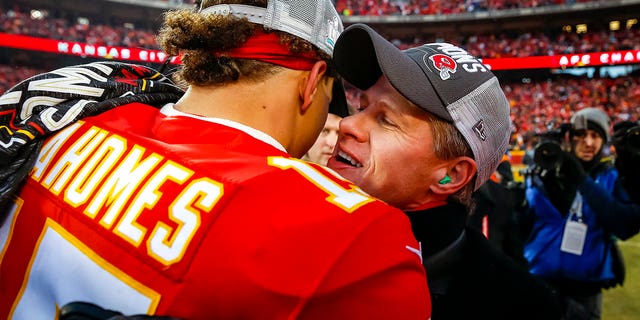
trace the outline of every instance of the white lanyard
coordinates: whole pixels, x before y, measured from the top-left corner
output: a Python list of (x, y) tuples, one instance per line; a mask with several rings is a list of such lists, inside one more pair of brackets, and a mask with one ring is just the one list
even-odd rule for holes
[[(583, 200), (581, 195), (578, 191), (569, 212), (565, 226), (561, 244), (561, 251), (577, 255), (582, 255), (587, 232), (587, 225), (582, 222), (582, 206)], [(573, 215), (577, 216), (577, 221), (572, 220)]]

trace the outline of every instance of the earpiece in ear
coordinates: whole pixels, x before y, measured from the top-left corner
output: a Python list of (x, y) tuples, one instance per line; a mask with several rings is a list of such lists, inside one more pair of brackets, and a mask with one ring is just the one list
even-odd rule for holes
[(444, 178), (439, 181), (439, 184), (443, 184), (443, 185), (451, 182), (452, 181), (450, 177), (449, 177), (447, 173)]

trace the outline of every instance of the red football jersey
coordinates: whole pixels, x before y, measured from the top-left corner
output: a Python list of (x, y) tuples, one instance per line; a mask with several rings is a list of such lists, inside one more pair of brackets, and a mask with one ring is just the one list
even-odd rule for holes
[(129, 104), (72, 124), (47, 140), (27, 181), (9, 208), (3, 214), (4, 220), (0, 228), (0, 319), (55, 319), (60, 307), (75, 300), (89, 302), (126, 314), (156, 314), (191, 319), (427, 319), (432, 311), (417, 242), (412, 236), (409, 221), (402, 212), (372, 198), (325, 167), (292, 158), (270, 137), (238, 124), (176, 114), (170, 105), (160, 110), (143, 104)]

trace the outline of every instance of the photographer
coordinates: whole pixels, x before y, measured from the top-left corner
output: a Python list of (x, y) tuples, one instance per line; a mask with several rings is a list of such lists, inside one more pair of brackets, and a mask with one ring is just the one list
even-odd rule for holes
[(618, 172), (611, 161), (603, 159), (603, 148), (609, 137), (609, 118), (601, 109), (587, 108), (578, 112), (572, 117), (569, 131), (570, 151), (564, 152), (558, 142), (543, 142), (536, 148), (533, 165), (526, 179), (526, 194), (527, 212), (533, 220), (531, 231), (525, 245), (525, 257), (528, 261), (531, 273), (542, 278), (558, 289), (562, 296), (566, 311), (566, 319), (600, 319), (602, 299), (601, 290), (622, 284), (624, 277), (624, 263), (615, 242), (615, 238), (626, 239), (638, 232), (640, 207), (631, 203), (618, 178)]

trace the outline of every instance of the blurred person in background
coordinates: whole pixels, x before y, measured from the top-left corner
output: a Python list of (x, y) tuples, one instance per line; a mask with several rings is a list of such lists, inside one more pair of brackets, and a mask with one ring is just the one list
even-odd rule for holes
[(78, 311), (65, 307), (82, 302), (127, 314), (165, 315), (185, 319), (422, 319), (430, 318), (429, 294), (417, 242), (412, 234), (409, 220), (402, 212), (372, 198), (323, 167), (296, 159), (304, 155), (315, 141), (326, 120), (336, 77), (331, 60), (334, 42), (342, 30), (341, 22), (330, 0), (204, 1), (198, 9), (167, 12), (159, 41), (169, 55), (180, 55), (183, 63), (178, 74), (189, 87), (184, 93), (159, 73), (142, 66), (110, 62), (100, 62), (60, 69), (25, 80), (1, 97), (1, 129), (0, 168), (4, 208), (0, 230), (0, 319), (59, 319)]
[(585, 108), (574, 114), (568, 127), (570, 150), (565, 152), (561, 146), (563, 134), (560, 140), (544, 140), (535, 148), (534, 163), (526, 179), (526, 201), (527, 215), (532, 225), (524, 249), (525, 257), (529, 263), (531, 273), (543, 279), (559, 290), (566, 310), (566, 319), (600, 319), (602, 307), (602, 290), (623, 284), (624, 276), (624, 263), (615, 238), (627, 239), (636, 234), (640, 225), (640, 207), (631, 203), (620, 183), (619, 174), (610, 159), (603, 157), (603, 149), (609, 138), (610, 122), (605, 112), (597, 108)]
[(324, 126), (317, 139), (312, 146), (303, 157), (302, 159), (326, 166), (328, 159), (333, 155), (333, 151), (338, 137), (338, 131), (339, 123), (343, 117), (348, 115), (353, 107), (347, 97), (346, 89), (342, 80), (341, 79), (339, 84), (334, 85), (332, 95), (332, 99), (329, 112)]
[(427, 274), (433, 309), (433, 319), (559, 319), (561, 314), (556, 298), (548, 287), (489, 243), (479, 231), (465, 226), (472, 203), (471, 193), (491, 177), (507, 148), (510, 132), (509, 106), (496, 77), (477, 60), (458, 47), (445, 43), (431, 43), (402, 51), (366, 25), (354, 24), (347, 28), (338, 39), (334, 53), (335, 66), (346, 81), (362, 90), (357, 113), (344, 118), (340, 123), (340, 133), (334, 154), (327, 165), (370, 194), (404, 211), (410, 218), (414, 234), (420, 243), (420, 251)]
[(640, 205), (640, 186), (638, 182), (640, 178), (640, 124), (636, 121), (620, 121), (615, 124), (613, 128), (614, 132), (613, 139), (613, 143), (615, 150), (615, 160), (614, 164), (620, 175), (620, 178), (625, 189), (631, 200)]
[(467, 222), (469, 226), (477, 229), (494, 245), (528, 271), (527, 261), (524, 259), (523, 250), (524, 244), (518, 229), (518, 222), (516, 215), (516, 201), (518, 201), (518, 185), (515, 184), (511, 167), (508, 156), (504, 155), (502, 160), (495, 171), (490, 178), (473, 193), (474, 206)]
[(339, 123), (342, 117), (331, 113), (329, 113), (324, 126), (317, 139), (313, 145), (302, 159), (326, 166), (329, 158), (333, 155), (333, 151), (338, 137), (338, 131)]

